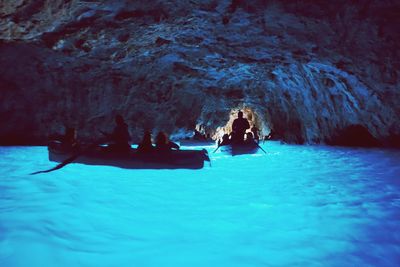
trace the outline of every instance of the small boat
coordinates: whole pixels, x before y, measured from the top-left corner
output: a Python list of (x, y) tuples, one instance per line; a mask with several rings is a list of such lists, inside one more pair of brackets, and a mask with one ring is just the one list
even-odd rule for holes
[(181, 139), (183, 140), (179, 140), (180, 145), (183, 146), (210, 146), (215, 145), (216, 142), (214, 140), (210, 139), (201, 140), (191, 139)]
[(174, 150), (162, 152), (158, 151), (153, 151), (145, 153), (138, 153), (136, 149), (132, 149), (124, 154), (112, 152), (103, 147), (98, 147), (82, 152), (72, 151), (63, 147), (61, 143), (57, 142), (52, 142), (48, 145), (49, 161), (62, 162), (75, 156), (74, 163), (80, 163), (90, 165), (103, 165), (131, 169), (200, 169), (204, 167), (204, 161), (209, 161), (208, 153), (205, 149), (201, 150)]
[(240, 144), (236, 144), (222, 145), (220, 149), (222, 150), (220, 151), (229, 154), (233, 155), (231, 156), (246, 154), (253, 154), (257, 153), (259, 149), (259, 145), (255, 143), (247, 144), (244, 143)]

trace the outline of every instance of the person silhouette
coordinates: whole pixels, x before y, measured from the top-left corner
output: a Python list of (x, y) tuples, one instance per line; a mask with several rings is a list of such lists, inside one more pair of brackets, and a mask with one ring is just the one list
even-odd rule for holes
[(156, 138), (155, 148), (160, 151), (169, 151), (173, 149), (178, 150), (179, 150), (179, 145), (178, 145), (175, 143), (170, 141), (168, 137), (163, 131), (159, 132)]
[(244, 112), (240, 111), (238, 113), (238, 118), (234, 120), (232, 125), (233, 135), (233, 142), (236, 143), (241, 143), (244, 141), (244, 137), (246, 130), (250, 128), (250, 125), (247, 119), (243, 118), (243, 113)]
[(63, 134), (54, 134), (49, 137), (52, 141), (54, 141), (58, 143), (65, 149), (71, 149), (75, 150), (79, 148), (80, 146), (77, 139), (77, 132), (75, 128), (68, 127), (66, 126)]
[(65, 134), (62, 139), (63, 144), (72, 148), (76, 148), (78, 145), (77, 136), (77, 132), (75, 128), (66, 128)]
[(193, 140), (203, 140), (205, 139), (203, 135), (197, 130), (195, 129), (194, 131)]
[(107, 138), (111, 144), (109, 144), (109, 148), (113, 151), (118, 152), (124, 152), (129, 151), (130, 147), (130, 143), (131, 137), (129, 133), (128, 126), (121, 115), (116, 115), (115, 117), (115, 121), (116, 125), (114, 128), (113, 132), (111, 134), (103, 133)]
[(228, 134), (224, 134), (222, 137), (222, 142), (221, 139), (218, 143), (218, 147), (220, 146), (229, 145), (231, 142), (230, 138), (229, 140), (229, 136)]
[(255, 124), (254, 124), (252, 128), (250, 129), (254, 137), (254, 140), (258, 143), (259, 141), (259, 137), (260, 139), (258, 132), (259, 134), (259, 129), (257, 128)]
[(245, 143), (248, 144), (255, 144), (255, 140), (252, 132), (247, 132), (246, 134), (246, 138)]
[(274, 138), (274, 133), (273, 129), (271, 129), (269, 134), (265, 136), (264, 137), (264, 142), (268, 140), (270, 140)]
[(145, 131), (144, 135), (142, 140), (138, 146), (137, 151), (141, 153), (144, 153), (151, 152), (154, 148), (152, 144), (151, 132), (149, 131)]

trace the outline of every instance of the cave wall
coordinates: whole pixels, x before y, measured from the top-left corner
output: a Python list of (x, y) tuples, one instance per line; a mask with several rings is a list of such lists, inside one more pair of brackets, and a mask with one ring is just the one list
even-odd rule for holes
[(49, 134), (62, 131), (64, 125), (76, 127), (81, 138), (96, 139), (99, 130), (112, 130), (114, 114), (121, 114), (125, 117), (136, 142), (145, 129), (164, 130), (171, 134), (179, 132), (190, 132), (197, 125), (203, 125), (211, 130), (226, 125), (232, 108), (250, 107), (265, 125), (265, 132), (269, 127), (284, 141), (298, 143), (335, 143), (338, 133), (352, 125), (360, 125), (383, 145), (394, 146), (400, 135), (399, 49), (400, 37), (395, 25), (399, 22), (400, 4), (395, 1), (360, 1), (356, 3), (316, 1), (202, 1), (128, 1), (80, 1), (21, 0), (0, 2), (0, 143), (44, 143)]

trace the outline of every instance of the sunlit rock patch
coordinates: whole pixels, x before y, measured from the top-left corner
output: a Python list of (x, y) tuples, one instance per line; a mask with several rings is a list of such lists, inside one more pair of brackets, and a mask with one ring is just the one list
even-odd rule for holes
[(399, 34), (394, 25), (400, 21), (395, 14), (400, 8), (397, 3), (370, 1), (364, 5), (341, 2), (328, 4), (324, 1), (308, 5), (292, 1), (159, 1), (54, 1), (44, 0), (40, 1), (8, 1), (0, 4), (0, 43), (1, 119), (0, 136), (3, 143), (26, 141), (32, 143), (45, 141), (50, 132), (61, 131), (64, 124), (78, 128), (80, 137), (94, 139), (100, 130), (112, 128), (113, 116), (118, 113), (126, 118), (136, 142), (145, 129), (163, 130), (169, 133), (189, 133), (198, 125), (204, 125), (212, 134), (228, 123), (231, 111), (244, 106), (257, 114), (258, 125), (265, 132), (273, 129), (277, 136), (284, 141), (298, 143), (325, 143), (346, 144), (335, 141), (343, 130), (353, 125), (361, 125), (380, 144), (389, 146), (399, 143), (400, 128), (398, 121), (400, 112), (399, 73)]

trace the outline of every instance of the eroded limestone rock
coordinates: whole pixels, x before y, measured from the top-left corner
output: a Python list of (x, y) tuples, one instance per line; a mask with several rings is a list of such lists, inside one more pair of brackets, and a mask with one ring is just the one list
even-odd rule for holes
[(231, 111), (240, 108), (247, 108), (256, 114), (259, 125), (266, 135), (271, 128), (277, 136), (287, 142), (328, 143), (340, 131), (352, 125), (359, 125), (381, 144), (395, 146), (400, 135), (399, 48), (400, 36), (395, 26), (399, 22), (400, 5), (395, 1), (366, 1), (359, 3), (315, 1), (311, 4), (294, 1), (166, 1), (134, 1), (130, 0), (82, 1), (23, 0), (0, 2), (0, 139), (1, 143), (44, 142), (50, 133), (62, 131), (63, 125), (77, 127), (80, 138), (95, 139), (99, 129), (106, 130), (112, 128), (113, 116), (118, 113), (124, 115), (136, 142), (144, 129), (163, 130), (172, 134), (190, 132), (197, 125), (202, 125), (213, 132), (227, 124)]

